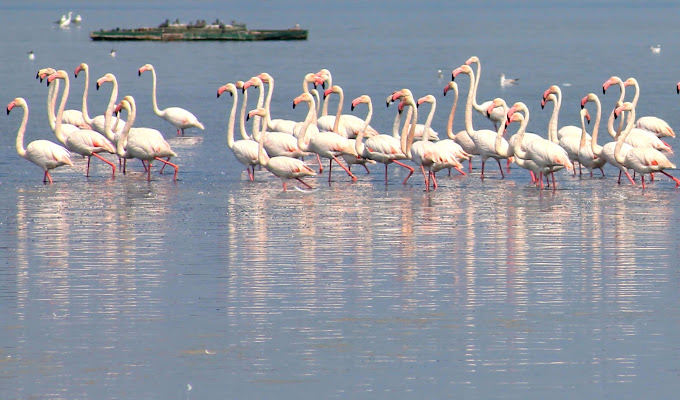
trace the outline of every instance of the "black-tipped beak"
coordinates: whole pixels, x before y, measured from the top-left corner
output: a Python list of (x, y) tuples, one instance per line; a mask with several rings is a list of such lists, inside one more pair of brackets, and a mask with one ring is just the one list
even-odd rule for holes
[(96, 90), (99, 90), (100, 86), (100, 85), (97, 81), (96, 86)]
[(138, 76), (141, 76), (141, 73), (143, 72), (139, 71), (138, 72)]
[(603, 90), (602, 88), (603, 94), (606, 94), (606, 89), (603, 85)]
[(353, 111), (355, 107), (354, 108), (354, 104), (352, 104), (351, 107), (351, 111)]

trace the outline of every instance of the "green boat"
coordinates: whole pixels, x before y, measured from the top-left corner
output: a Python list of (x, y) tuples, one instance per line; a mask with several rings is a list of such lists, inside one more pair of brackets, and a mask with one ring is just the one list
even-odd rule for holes
[(308, 31), (300, 28), (298, 24), (293, 28), (281, 30), (247, 29), (245, 24), (232, 21), (232, 24), (224, 24), (219, 19), (209, 25), (204, 19), (192, 24), (183, 24), (178, 21), (172, 22), (167, 20), (157, 27), (147, 27), (131, 29), (125, 29), (117, 28), (109, 30), (101, 30), (90, 33), (90, 39), (95, 40), (123, 41), (128, 40), (173, 41), (203, 40), (220, 41), (249, 41), (272, 40), (307, 40)]

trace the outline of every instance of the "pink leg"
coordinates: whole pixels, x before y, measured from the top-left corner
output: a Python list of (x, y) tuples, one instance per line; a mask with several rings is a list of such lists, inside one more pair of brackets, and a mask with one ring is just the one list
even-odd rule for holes
[(88, 156), (87, 159), (88, 160), (87, 163), (86, 173), (86, 177), (89, 177), (89, 170), (90, 166), (91, 156)]
[[(348, 168), (343, 165), (337, 157), (333, 157), (333, 158), (348, 174), (352, 179), (352, 181), (357, 181), (356, 175), (355, 177)], [(329, 178), (330, 176), (330, 169), (329, 171)]]
[(641, 174), (641, 176), (642, 188), (645, 189), (645, 185), (644, 174)]
[(312, 189), (312, 187), (310, 185), (303, 181), (298, 177), (299, 178), (294, 178), (297, 180), (307, 187), (307, 188)]
[[(393, 160), (394, 163), (409, 170), (409, 174), (405, 179), (403, 182), (405, 184), (406, 182), (414, 172), (414, 168), (399, 161), (395, 160)], [(386, 167), (387, 169), (387, 164)], [(386, 181), (387, 183), (387, 178)]]
[(53, 182), (51, 177), (49, 173), (49, 171), (45, 171), (44, 176), (43, 183), (47, 183), (49, 181), (50, 184), (54, 183)]
[(454, 169), (456, 169), (461, 175), (466, 176), (467, 174), (459, 167), (454, 167)]
[[(92, 153), (92, 155), (98, 158), (104, 162), (108, 164), (112, 167), (112, 177), (115, 177), (115, 172), (116, 168), (114, 164), (111, 162), (103, 158), (103, 157), (96, 153)], [(89, 165), (89, 157), (88, 159), (88, 167)], [(89, 171), (89, 168), (88, 169)]]
[(503, 169), (502, 167), (499, 159), (496, 159), (502, 176), (502, 179), (504, 179), (504, 174)]
[[(175, 164), (169, 162), (158, 157), (155, 157), (153, 158), (157, 160), (163, 162), (163, 163), (172, 167), (175, 169), (173, 180), (175, 180), (177, 179), (178, 171), (178, 166)], [(149, 165), (149, 173), (150, 175), (151, 164), (150, 162)]]
[(680, 180), (679, 180), (666, 172), (662, 170), (663, 171), (659, 171), (670, 178), (676, 183), (676, 187), (680, 186)]
[(471, 174), (472, 171), (472, 161), (471, 157), (468, 161), (468, 169)]
[(486, 160), (482, 160), (481, 177), (480, 175), (481, 179), (484, 179), (484, 175), (485, 163)]

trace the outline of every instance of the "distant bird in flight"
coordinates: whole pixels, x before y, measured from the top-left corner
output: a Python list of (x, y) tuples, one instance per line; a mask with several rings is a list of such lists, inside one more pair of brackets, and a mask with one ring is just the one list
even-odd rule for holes
[(111, 57), (114, 58), (116, 57), (116, 53), (115, 49), (111, 49), (110, 54)]
[(506, 78), (504, 73), (500, 74), (500, 85), (503, 87), (510, 86), (514, 85), (518, 83), (519, 78)]
[(654, 53), (660, 53), (661, 51), (661, 46), (658, 44), (654, 46), (650, 46), (650, 50)]
[(32, 50), (28, 52), (28, 59), (31, 60), (35, 60), (35, 55), (33, 51)]

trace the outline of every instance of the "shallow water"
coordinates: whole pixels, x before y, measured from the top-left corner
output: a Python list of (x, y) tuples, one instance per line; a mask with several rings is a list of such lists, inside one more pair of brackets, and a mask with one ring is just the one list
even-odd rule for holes
[[(230, 97), (215, 99), (217, 87), (268, 70), (278, 79), (273, 109), (283, 117), (302, 119), (305, 112), (290, 108), (304, 74), (327, 66), (350, 99), (369, 92), (375, 103), (374, 127), (388, 132), (394, 110), (380, 103), (392, 90), (410, 86), (415, 93), (434, 93), (440, 103), (434, 124), (442, 134), (451, 99), (440, 96), (447, 78), (438, 79), (436, 69), (452, 70), (475, 53), (484, 62), (486, 80), (480, 85), (480, 99), (501, 96), (530, 104), (534, 126), (545, 126), (550, 113), (538, 107), (539, 96), (550, 84), (567, 82), (563, 124), (577, 122), (577, 101), (612, 75), (637, 76), (643, 88), (642, 113), (655, 112), (677, 126), (676, 64), (675, 5), (612, 10), (588, 3), (588, 7), (506, 7), (496, 16), (477, 6), (457, 7), (442, 3), (415, 7), (409, 4), (336, 6), (331, 19), (315, 5), (302, 1), (253, 14), (246, 7), (200, 2), (197, 6), (124, 3), (114, 23), (106, 7), (75, 2), (69, 9), (84, 15), (84, 26), (63, 33), (49, 24), (67, 10), (54, 6), (34, 12), (30, 4), (1, 8), (2, 30), (23, 33), (1, 45), (8, 59), (2, 64), (4, 105), (20, 94), (31, 106), (28, 138), (52, 138), (44, 118), (45, 88), (34, 79), (36, 69), (50, 64), (72, 72), (80, 61), (89, 62), (94, 79), (109, 71), (117, 74), (122, 94), (131, 93), (137, 98), (140, 124), (161, 130), (179, 155), (179, 181), (166, 172), (147, 182), (139, 162), (129, 164), (130, 172), (111, 179), (109, 167), (94, 160), (90, 179), (84, 177), (85, 159), (53, 173), (54, 184), (43, 186), (41, 170), (16, 155), (14, 141), (20, 111), (0, 118), (0, 242), (5, 261), (0, 269), (0, 351), (0, 396), (4, 399), (140, 398), (151, 399), (253, 398), (504, 398), (672, 398), (678, 390), (678, 302), (678, 190), (670, 180), (660, 176), (646, 188), (616, 183), (614, 169), (606, 168), (606, 178), (557, 174), (558, 190), (538, 190), (516, 166), (504, 180), (490, 162), (485, 180), (479, 180), (479, 161), (469, 177), (439, 172), (440, 189), (426, 194), (418, 173), (402, 186), (405, 173), (392, 166), (385, 186), (382, 165), (353, 169), (360, 180), (353, 184), (337, 167), (329, 185), (326, 173), (309, 180), (313, 191), (282, 190), (280, 180), (261, 170), (252, 183), (226, 146), (225, 131)], [(154, 24), (167, 10), (183, 19), (235, 17), (253, 27), (309, 26), (310, 41), (289, 43), (93, 43), (86, 36), (90, 29)], [(207, 128), (188, 132), (199, 140), (175, 138), (171, 127), (150, 112), (150, 78), (135, 71), (149, 61), (159, 74), (159, 104), (190, 107)], [(636, 37), (613, 22), (636, 14), (644, 22), (657, 19), (657, 30), (642, 22)], [(519, 86), (500, 89), (494, 77), (501, 72), (521, 78)], [(103, 108), (110, 91), (90, 93), (90, 109)], [(69, 106), (77, 108), (83, 82), (73, 78)], [(489, 21), (490, 29), (471, 35), (476, 20)], [(647, 46), (662, 43), (662, 54), (652, 56)], [(533, 35), (535, 24), (543, 24), (544, 39)], [(600, 97), (608, 109), (617, 92)], [(545, 22), (556, 11), (566, 22)], [(524, 39), (520, 54), (508, 45)], [(37, 52), (35, 62), (25, 59), (29, 48)], [(107, 56), (112, 46), (118, 51), (115, 60)], [(502, 23), (510, 33), (498, 37)], [(462, 128), (462, 112), (454, 125)]]

